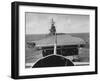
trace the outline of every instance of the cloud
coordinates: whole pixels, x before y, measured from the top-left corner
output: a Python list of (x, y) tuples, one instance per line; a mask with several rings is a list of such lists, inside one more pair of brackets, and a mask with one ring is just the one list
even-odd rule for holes
[(62, 33), (76, 33), (85, 32), (89, 32), (89, 16), (87, 15), (73, 15), (75, 14), (71, 15), (69, 14), (64, 15), (58, 14), (49, 14), (43, 13), (45, 14), (41, 13), (43, 14), (39, 13), (26, 13), (26, 34), (36, 34), (49, 33), (49, 30), (51, 26), (51, 19), (53, 18), (55, 22), (55, 27), (56, 25), (57, 32)]

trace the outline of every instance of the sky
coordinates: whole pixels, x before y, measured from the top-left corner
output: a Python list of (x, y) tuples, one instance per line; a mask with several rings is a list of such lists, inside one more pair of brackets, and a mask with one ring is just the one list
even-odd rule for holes
[(55, 23), (57, 33), (89, 33), (90, 24), (89, 24), (90, 22), (89, 15), (85, 15), (71, 14), (59, 14), (43, 13), (38, 13), (30, 12), (26, 12), (25, 15), (26, 31), (25, 29), (27, 35), (28, 34), (48, 34), (49, 32), (50, 27), (51, 29), (51, 21), (52, 17)]

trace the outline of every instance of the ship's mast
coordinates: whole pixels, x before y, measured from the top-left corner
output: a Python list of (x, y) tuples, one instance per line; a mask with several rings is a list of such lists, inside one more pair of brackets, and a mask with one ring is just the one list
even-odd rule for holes
[(51, 27), (50, 31), (51, 33), (54, 37), (54, 55), (58, 54), (56, 53), (57, 51), (57, 39), (56, 28), (54, 24), (55, 24), (54, 19), (53, 21), (53, 17), (51, 23)]

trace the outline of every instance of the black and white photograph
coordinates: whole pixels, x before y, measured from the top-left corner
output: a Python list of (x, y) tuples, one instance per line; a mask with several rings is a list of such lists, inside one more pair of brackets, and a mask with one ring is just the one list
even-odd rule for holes
[(37, 78), (46, 77), (65, 76), (78, 75), (93, 74), (97, 74), (97, 7), (92, 6), (70, 5), (55, 4), (41, 3), (37, 3), (17, 2), (13, 2), (12, 5), (12, 58), (11, 62), (12, 66), (12, 72), (11, 70), (12, 75), (12, 78), (16, 79), (25, 78)]
[(89, 43), (90, 35), (89, 37), (90, 29), (90, 19), (89, 15), (68, 14), (58, 14), (42, 13), (26, 12), (25, 15), (25, 22), (26, 26), (25, 35), (25, 68), (31, 68), (55, 67), (65, 66), (66, 67), (72, 66), (70, 67), (79, 66), (88, 66), (89, 64), (89, 60), (90, 56), (89, 52), (90, 46), (89, 48), (90, 42)]

